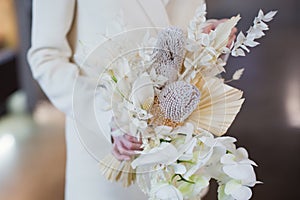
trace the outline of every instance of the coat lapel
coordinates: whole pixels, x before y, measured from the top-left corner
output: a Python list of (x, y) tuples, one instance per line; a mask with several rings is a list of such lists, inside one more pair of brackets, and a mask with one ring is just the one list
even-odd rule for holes
[(170, 24), (167, 12), (165, 7), (166, 1), (158, 0), (137, 0), (139, 4), (142, 8), (147, 16), (147, 17), (151, 22), (153, 26), (160, 27), (164, 27), (169, 25)]

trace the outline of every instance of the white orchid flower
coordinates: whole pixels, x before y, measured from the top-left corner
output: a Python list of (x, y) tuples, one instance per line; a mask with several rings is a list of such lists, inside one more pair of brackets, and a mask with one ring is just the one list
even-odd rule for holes
[(148, 127), (147, 120), (153, 116), (151, 114), (146, 111), (148, 110), (153, 103), (154, 99), (154, 93), (153, 84), (149, 76), (145, 73), (144, 73), (131, 84), (129, 78), (126, 76), (119, 80), (117, 80), (116, 87), (112, 97), (112, 102), (114, 114), (116, 115), (115, 118), (116, 123), (123, 132), (128, 133), (136, 137), (139, 131), (143, 131)]
[(134, 160), (131, 164), (132, 168), (134, 169), (139, 166), (150, 165), (165, 164), (167, 165), (172, 163), (176, 161), (179, 153), (175, 146), (170, 143), (169, 143), (164, 142), (160, 144), (160, 146), (152, 148), (149, 152), (145, 153), (141, 152), (141, 155)]
[[(230, 144), (225, 143), (227, 142), (231, 143), (228, 140), (230, 139), (222, 139), (225, 137), (219, 137), (215, 138), (212, 134), (207, 131), (203, 130), (200, 129), (201, 132), (201, 136), (199, 136), (198, 140), (202, 142), (201, 151), (199, 151), (198, 159), (198, 163), (199, 167), (203, 167), (203, 169), (207, 175), (212, 177), (216, 179), (217, 180), (222, 180), (224, 172), (222, 170), (222, 166), (223, 166), (220, 162), (221, 157), (226, 154), (227, 148), (226, 150), (226, 146), (230, 146)], [(225, 144), (221, 143), (224, 142)]]
[(248, 164), (256, 166), (258, 165), (253, 161), (248, 158), (249, 157), (248, 154), (247, 150), (244, 148), (241, 147), (237, 149), (233, 151), (232, 150), (232, 154), (225, 155), (221, 162), (225, 164), (231, 164), (227, 162), (232, 162), (242, 164)]
[(183, 155), (179, 157), (180, 162), (181, 161), (185, 161), (192, 160), (194, 155), (194, 150), (197, 144), (197, 139), (195, 138), (193, 138), (190, 145), (186, 150)]
[(133, 84), (130, 98), (135, 106), (142, 109), (147, 110), (150, 108), (154, 101), (154, 95), (153, 83), (150, 77), (146, 72), (139, 77), (137, 78)]
[(118, 80), (116, 84), (115, 90), (114, 91), (113, 96), (111, 100), (117, 104), (124, 101), (125, 98), (127, 101), (130, 94), (131, 88), (131, 84), (126, 77), (123, 78)]
[(229, 180), (230, 178), (225, 174), (224, 173), (222, 169), (223, 165), (220, 162), (221, 157), (225, 154), (226, 154), (226, 149), (225, 149), (221, 147), (216, 147), (213, 149), (213, 153), (209, 160), (207, 162), (205, 166), (203, 166), (203, 169), (207, 175), (221, 182), (225, 182)]
[(202, 190), (208, 187), (210, 179), (209, 177), (203, 176), (199, 174), (195, 175), (194, 175), (189, 178), (190, 182), (191, 181), (195, 183), (184, 182), (186, 181), (181, 181), (178, 187), (179, 190), (182, 194), (185, 200), (186, 199), (191, 199), (196, 196), (200, 194)]
[(134, 169), (139, 166), (150, 165), (154, 165), (152, 166), (159, 165), (164, 165), (166, 166), (171, 164), (175, 162), (193, 145), (195, 138), (192, 138), (191, 140), (183, 144), (178, 147), (175, 146), (171, 143), (167, 142), (163, 142), (157, 147), (152, 148), (150, 151), (146, 152), (141, 152), (141, 155), (134, 160), (131, 164), (131, 165)]
[(232, 180), (223, 185), (219, 186), (218, 191), (218, 199), (221, 200), (248, 200), (251, 198), (252, 194), (252, 192), (250, 188), (242, 185), (239, 181), (233, 180)]
[(256, 178), (254, 170), (252, 166), (250, 165), (240, 164), (242, 165), (227, 165), (223, 167), (223, 170), (225, 174), (226, 174), (233, 179), (238, 180), (242, 183), (241, 184), (248, 186), (254, 186), (256, 183)]
[(252, 195), (252, 190), (248, 187), (252, 187), (257, 183), (255, 173), (252, 165), (257, 165), (253, 161), (248, 158), (248, 154), (245, 148), (239, 148), (229, 153), (224, 154), (220, 159), (220, 163), (222, 164), (222, 171), (230, 178), (225, 178), (222, 180), (223, 184), (219, 186), (219, 190), (218, 191), (220, 200), (234, 199), (239, 200), (246, 200), (250, 199)]
[(147, 122), (140, 120), (136, 118), (135, 117), (132, 121), (134, 125), (138, 128), (142, 129), (146, 129), (148, 125), (147, 126)]
[[(212, 148), (207, 148), (209, 149), (205, 149), (205, 151), (201, 151), (201, 150), (194, 152), (194, 156), (195, 154), (196, 156), (194, 163), (188, 170), (184, 175), (185, 180), (186, 179), (190, 179), (190, 177), (197, 173), (200, 169), (204, 167), (204, 166), (209, 164), (214, 152)], [(209, 168), (209, 169), (213, 171), (216, 169), (212, 167), (214, 166), (212, 165), (210, 165)], [(209, 173), (206, 174), (210, 175)]]
[(253, 186), (257, 183), (256, 178), (256, 176), (252, 165), (257, 166), (256, 163), (249, 159), (248, 158), (248, 154), (245, 148), (238, 148), (235, 152), (227, 154), (225, 154), (220, 160), (223, 165), (223, 172), (233, 179), (241, 181), (241, 184), (248, 186)]
[(120, 80), (122, 79), (130, 74), (132, 70), (131, 71), (131, 66), (129, 65), (129, 61), (124, 57), (119, 57), (121, 58), (117, 59), (115, 63), (111, 66), (110, 72), (111, 76), (112, 74), (117, 78), (115, 79)]
[(186, 137), (185, 142), (190, 141), (194, 132), (194, 127), (192, 123), (186, 123), (182, 126), (180, 126), (174, 129), (172, 133), (172, 134), (176, 135), (174, 134), (182, 134), (186, 135)]
[(167, 183), (160, 183), (162, 184), (157, 184), (152, 187), (150, 193), (150, 200), (183, 200), (183, 197), (180, 191), (175, 187), (174, 186)]
[(236, 138), (232, 137), (224, 136), (223, 137), (219, 137), (215, 139), (217, 141), (217, 145), (215, 146), (220, 146), (226, 148), (226, 150), (232, 152), (236, 150), (236, 145), (234, 143), (237, 141)]
[(182, 164), (172, 163), (174, 164), (169, 165), (170, 168), (171, 166), (172, 170), (173, 168), (174, 174), (178, 174), (182, 175), (186, 173), (187, 170), (185, 166)]
[(173, 133), (172, 135), (172, 133), (173, 127), (162, 125), (163, 126), (158, 126), (154, 128), (154, 132), (157, 139), (161, 140), (162, 139), (164, 141), (171, 142), (172, 140)]
[(163, 136), (171, 136), (172, 134), (172, 132), (173, 128), (169, 126), (156, 126), (154, 130), (157, 135), (160, 136), (160, 135)]

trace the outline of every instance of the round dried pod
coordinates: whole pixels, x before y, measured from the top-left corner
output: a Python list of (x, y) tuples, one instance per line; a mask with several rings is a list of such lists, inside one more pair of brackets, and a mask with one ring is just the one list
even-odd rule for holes
[(153, 117), (149, 119), (148, 124), (155, 127), (160, 126), (167, 126), (172, 127), (174, 128), (178, 126), (182, 126), (183, 124), (179, 122), (175, 122), (169, 119), (165, 118), (165, 116), (161, 109), (159, 104), (158, 97), (155, 97), (154, 102), (150, 110), (150, 112), (153, 116)]
[[(183, 32), (180, 28), (174, 27), (168, 27), (159, 33), (158, 36), (157, 45), (153, 53), (153, 59), (156, 64), (157, 62), (157, 65), (155, 65), (156, 72), (159, 73), (165, 71), (169, 71), (169, 69), (165, 70), (164, 68), (168, 67), (171, 70), (175, 70), (176, 72), (172, 73), (168, 73), (167, 72), (166, 77), (171, 79), (176, 73), (176, 79), (178, 74), (181, 70), (185, 52), (185, 37)], [(171, 77), (167, 76), (171, 74)]]
[(165, 118), (167, 118), (175, 122), (182, 122), (189, 117), (192, 112), (196, 109), (200, 101), (201, 94), (197, 87), (189, 83), (187, 83), (183, 81), (178, 81), (172, 83), (168, 85), (163, 89), (159, 95), (159, 104), (160, 108), (164, 114)]

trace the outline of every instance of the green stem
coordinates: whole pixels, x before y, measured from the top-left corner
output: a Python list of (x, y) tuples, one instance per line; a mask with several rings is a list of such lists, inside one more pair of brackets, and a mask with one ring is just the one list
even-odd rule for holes
[(160, 143), (164, 142), (169, 143), (173, 142), (170, 140), (160, 139)]
[(184, 163), (193, 164), (195, 163), (191, 161), (177, 160), (177, 163)]
[(111, 76), (112, 80), (116, 83), (118, 82), (116, 77), (115, 76)]
[(183, 181), (191, 184), (195, 184), (195, 182), (185, 179), (181, 174), (174, 174), (171, 179), (172, 182), (177, 175), (178, 177), (179, 175), (180, 179), (176, 181), (178, 182)]

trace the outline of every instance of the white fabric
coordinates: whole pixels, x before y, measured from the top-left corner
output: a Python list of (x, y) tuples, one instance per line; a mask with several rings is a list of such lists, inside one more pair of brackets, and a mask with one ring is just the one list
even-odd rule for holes
[[(197, 4), (203, 0), (79, 0), (33, 0), (33, 13), (32, 46), (28, 54), (28, 59), (30, 63), (33, 75), (54, 105), (66, 114), (67, 167), (66, 178), (66, 200), (93, 200), (145, 199), (146, 197), (134, 186), (128, 189), (124, 189), (118, 184), (107, 182), (100, 174), (97, 161), (110, 151), (111, 145), (107, 140), (109, 129), (108, 124), (112, 114), (101, 112), (94, 112), (94, 92), (97, 80), (97, 74), (87, 66), (83, 65), (85, 57), (111, 34), (117, 34), (118, 18), (123, 19), (127, 29), (156, 26), (164, 27), (171, 23), (183, 27), (187, 25), (195, 10)], [(102, 124), (97, 124), (97, 118)]]

